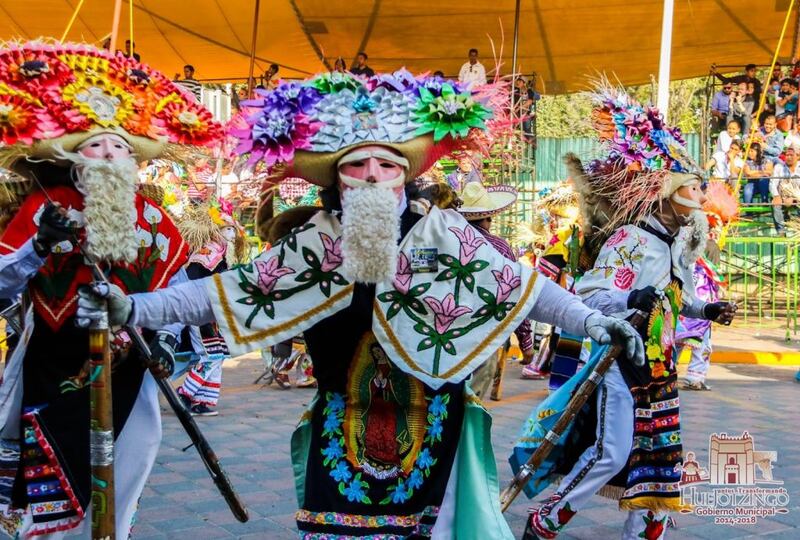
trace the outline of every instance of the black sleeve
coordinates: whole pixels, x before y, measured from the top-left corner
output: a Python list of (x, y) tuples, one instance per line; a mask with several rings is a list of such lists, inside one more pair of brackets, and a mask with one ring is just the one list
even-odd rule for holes
[(186, 270), (188, 276), (190, 280), (195, 280), (204, 278), (212, 275), (212, 272), (205, 268), (202, 264), (194, 262), (187, 265)]

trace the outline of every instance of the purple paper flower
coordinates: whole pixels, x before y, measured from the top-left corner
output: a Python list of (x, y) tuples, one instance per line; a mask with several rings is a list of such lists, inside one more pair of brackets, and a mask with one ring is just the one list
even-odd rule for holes
[(391, 74), (385, 73), (381, 74), (377, 74), (367, 81), (367, 87), (371, 92), (380, 87), (384, 87), (391, 91), (404, 93), (407, 92), (415, 92), (420, 82), (407, 70), (402, 68)]

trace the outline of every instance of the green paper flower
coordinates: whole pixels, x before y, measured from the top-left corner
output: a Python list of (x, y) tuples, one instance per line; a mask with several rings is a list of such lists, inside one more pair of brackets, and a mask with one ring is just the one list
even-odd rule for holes
[(316, 89), (323, 95), (337, 93), (343, 90), (348, 89), (355, 92), (358, 88), (362, 86), (362, 83), (349, 74), (345, 74), (337, 72), (321, 74), (311, 81), (310, 85)]
[(430, 91), (423, 87), (418, 88), (420, 96), (417, 107), (412, 113), (412, 119), (421, 126), (416, 130), (415, 135), (422, 135), (433, 132), (435, 143), (441, 140), (448, 135), (454, 138), (466, 138), (471, 128), (485, 129), (484, 120), (491, 118), (491, 112), (481, 104), (472, 99), (471, 92), (456, 93), (451, 84), (443, 84), (440, 96), (436, 97)]

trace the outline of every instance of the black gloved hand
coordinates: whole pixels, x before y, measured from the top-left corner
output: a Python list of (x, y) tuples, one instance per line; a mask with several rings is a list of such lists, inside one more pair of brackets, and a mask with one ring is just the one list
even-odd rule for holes
[(648, 313), (652, 310), (655, 304), (661, 297), (655, 287), (652, 286), (648, 286), (642, 289), (632, 290), (628, 297), (627, 304), (628, 309), (637, 309), (643, 312)]
[(148, 367), (155, 378), (162, 379), (170, 376), (174, 372), (175, 356), (175, 349), (177, 342), (176, 337), (171, 333), (164, 331), (159, 331), (149, 344), (152, 355), (152, 362), (145, 361), (146, 366)]
[(706, 320), (710, 320), (725, 325), (730, 325), (734, 317), (738, 307), (735, 303), (724, 302), (707, 303), (703, 309), (703, 315)]
[(37, 253), (41, 257), (45, 257), (54, 245), (65, 240), (71, 239), (75, 233), (75, 223), (70, 220), (65, 210), (61, 206), (56, 203), (48, 203), (39, 218), (39, 228), (34, 241), (34, 247)]

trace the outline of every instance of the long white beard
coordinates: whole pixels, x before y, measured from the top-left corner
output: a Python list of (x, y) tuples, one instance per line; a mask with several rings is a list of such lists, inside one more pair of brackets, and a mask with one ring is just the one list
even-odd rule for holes
[(706, 214), (701, 210), (695, 210), (690, 213), (687, 227), (689, 231), (683, 254), (685, 263), (693, 267), (695, 263), (704, 253), (708, 241), (709, 229), (708, 220)]
[(389, 189), (369, 187), (367, 188), (354, 188), (345, 190), (342, 201), (342, 248), (343, 268), (347, 276), (360, 283), (379, 283), (391, 280), (395, 276), (398, 254), (398, 244), (400, 233), (400, 222), (397, 196)]
[(138, 244), (135, 233), (137, 220), (136, 199), (136, 189), (138, 168), (134, 159), (118, 159), (113, 161), (87, 158), (79, 154), (62, 152), (59, 157), (73, 161), (77, 179), (76, 187), (84, 196), (84, 217), (86, 233), (85, 252), (95, 261), (132, 263), (138, 258)]

